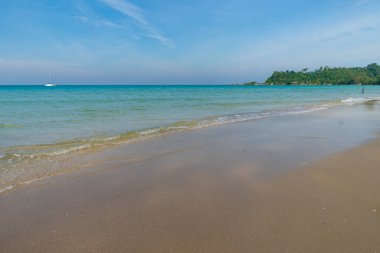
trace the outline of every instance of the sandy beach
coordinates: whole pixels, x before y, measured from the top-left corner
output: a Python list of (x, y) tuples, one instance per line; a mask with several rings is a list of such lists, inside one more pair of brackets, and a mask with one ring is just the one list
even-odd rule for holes
[[(337, 141), (339, 129), (347, 136), (355, 129), (363, 133), (363, 129), (352, 123), (356, 115), (350, 112), (351, 118), (340, 111), (336, 115), (333, 110), (326, 113), (316, 114), (312, 116), (296, 116), (257, 122), (243, 123), (168, 136), (134, 145), (132, 150), (145, 150), (145, 159), (131, 159), (127, 154), (132, 154), (130, 145), (112, 152), (120, 158), (106, 160), (69, 173), (34, 182), (0, 195), (0, 252), (378, 252), (380, 248), (380, 204), (379, 187), (380, 139), (361, 144), (354, 138)], [(290, 126), (296, 131), (285, 134), (278, 130)], [(322, 130), (307, 135), (312, 125)], [(127, 159), (120, 159), (123, 153)]]
[(324, 1), (262, 1), (194, 0), (190, 1), (104, 0), (0, 0), (0, 253), (380, 253), (380, 0)]

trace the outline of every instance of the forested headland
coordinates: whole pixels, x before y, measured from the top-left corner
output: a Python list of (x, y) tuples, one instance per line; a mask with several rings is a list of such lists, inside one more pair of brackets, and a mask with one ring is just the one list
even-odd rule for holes
[[(275, 71), (265, 82), (265, 84), (282, 85), (299, 85), (303, 84), (310, 85), (326, 85), (330, 84), (335, 85), (360, 84), (371, 85), (380, 85), (380, 67), (377, 63), (373, 63), (363, 67), (353, 67), (349, 68), (343, 67), (320, 67), (318, 70), (310, 71), (306, 68), (301, 71)], [(245, 85), (253, 85), (257, 84), (257, 82), (252, 82)]]

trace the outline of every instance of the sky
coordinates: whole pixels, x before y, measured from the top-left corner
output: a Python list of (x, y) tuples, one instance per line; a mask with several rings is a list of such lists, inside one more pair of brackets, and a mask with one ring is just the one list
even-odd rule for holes
[(49, 72), (57, 84), (222, 84), (263, 81), (275, 70), (300, 70), (304, 68), (315, 69), (321, 66), (363, 66), (375, 62), (380, 63), (380, 0), (264, 0), (68, 0), (0, 0), (0, 84), (42, 84), (48, 82)]

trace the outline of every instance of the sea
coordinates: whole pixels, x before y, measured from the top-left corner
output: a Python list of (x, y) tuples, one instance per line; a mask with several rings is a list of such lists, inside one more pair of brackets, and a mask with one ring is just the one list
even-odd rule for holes
[(315, 86), (249, 86), (227, 85), (63, 85), (52, 87), (25, 85), (2, 85), (0, 91), (0, 184), (14, 179), (15, 175), (8, 172), (20, 165), (66, 154), (130, 143), (140, 140), (169, 134), (246, 121), (261, 120), (267, 118), (298, 114), (305, 114), (328, 109), (337, 106), (348, 106), (357, 103), (380, 99), (380, 86), (335, 85)]

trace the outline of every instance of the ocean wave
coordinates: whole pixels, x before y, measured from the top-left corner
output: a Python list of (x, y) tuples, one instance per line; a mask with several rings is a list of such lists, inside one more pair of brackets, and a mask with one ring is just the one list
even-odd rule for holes
[[(0, 194), (2, 189), (8, 189), (10, 182), (15, 181), (19, 184), (17, 171), (15, 176), (10, 171), (17, 167), (22, 169), (24, 165), (35, 164), (38, 168), (39, 165), (53, 160), (59, 157), (68, 158), (64, 155), (71, 154), (76, 155), (77, 153), (103, 149), (111, 146), (120, 145), (165, 135), (209, 127), (268, 118), (281, 116), (302, 114), (325, 110), (333, 106), (341, 104), (348, 104), (365, 102), (375, 100), (380, 100), (379, 98), (348, 98), (343, 100), (304, 107), (297, 107), (288, 109), (272, 110), (250, 113), (242, 113), (227, 115), (223, 115), (195, 120), (179, 121), (169, 125), (161, 126), (134, 131), (129, 131), (120, 134), (109, 136), (95, 136), (91, 138), (77, 139), (50, 144), (8, 147), (0, 149)], [(22, 179), (22, 184), (30, 180), (29, 175), (27, 179)], [(37, 176), (38, 179), (46, 175), (42, 173)]]
[(0, 149), (0, 165), (5, 162), (9, 164), (28, 159), (32, 159), (55, 156), (80, 151), (104, 147), (108, 145), (117, 145), (139, 140), (167, 134), (189, 130), (234, 123), (239, 122), (262, 119), (272, 117), (287, 115), (294, 115), (308, 113), (316, 111), (325, 110), (332, 106), (343, 104), (349, 104), (364, 103), (370, 101), (380, 101), (380, 97), (362, 98), (354, 98), (350, 97), (339, 101), (326, 103), (307, 107), (299, 107), (287, 109), (273, 110), (251, 113), (243, 113), (237, 114), (216, 116), (198, 120), (183, 121), (179, 121), (169, 125), (162, 126), (133, 131), (129, 131), (117, 135), (109, 136), (95, 136), (91, 138), (83, 139), (77, 139), (50, 144), (46, 144), (25, 146), (19, 146), (4, 148)]
[(342, 103), (352, 104), (363, 103), (371, 101), (380, 101), (380, 97), (375, 97), (361, 98), (357, 98), (349, 97), (351, 98), (347, 98), (340, 101)]
[(257, 113), (251, 113), (217, 116), (204, 119), (187, 121), (179, 121), (169, 125), (151, 128), (135, 131), (130, 131), (120, 134), (112, 136), (96, 136), (86, 139), (78, 139), (51, 144), (47, 144), (24, 146), (19, 146), (4, 148), (0, 150), (0, 165), (3, 163), (10, 164), (25, 161), (25, 159), (39, 159), (39, 158), (56, 156), (81, 151), (105, 147), (108, 145), (115, 145), (124, 144), (143, 139), (150, 138), (193, 129), (198, 129), (212, 126), (216, 126), (233, 123), (260, 119), (284, 115), (289, 115), (300, 114), (327, 109), (327, 106), (316, 106), (308, 108), (294, 108), (286, 110), (277, 110), (265, 111)]
[(8, 191), (14, 188), (16, 186), (10, 185), (12, 186), (3, 187), (5, 188), (0, 188), (0, 194), (4, 192)]

